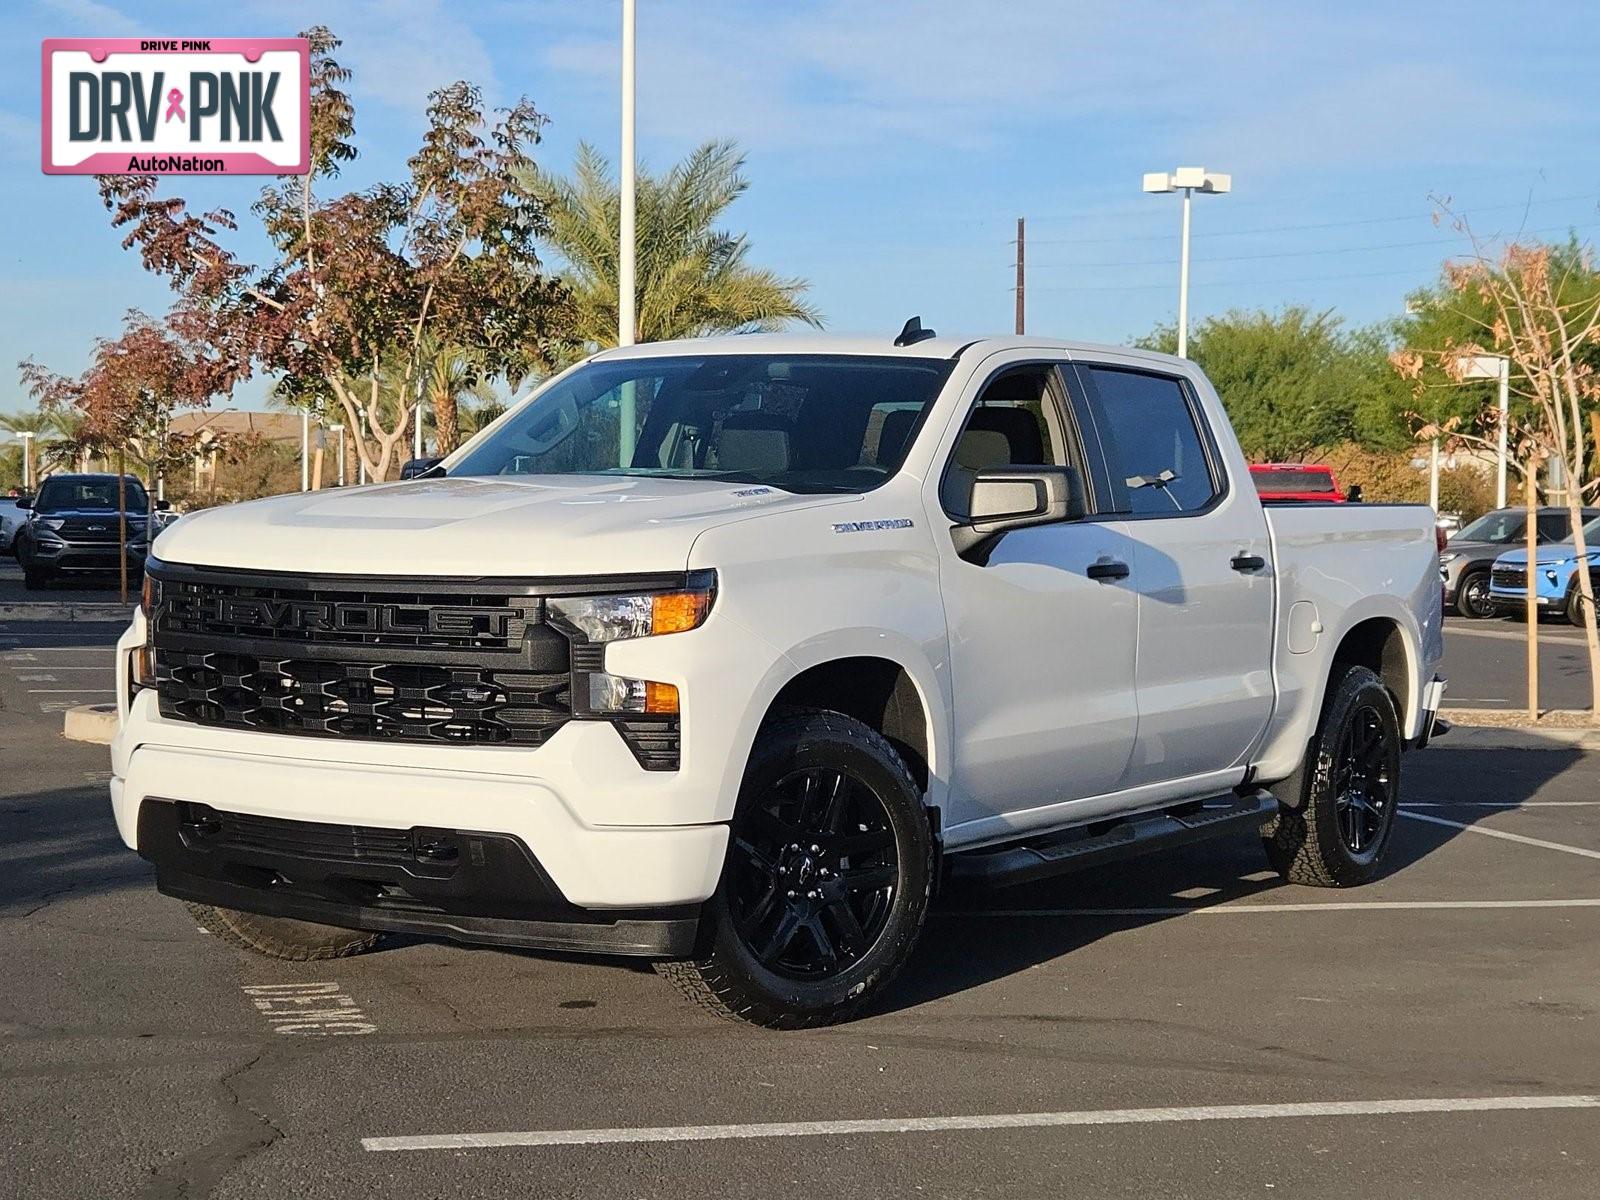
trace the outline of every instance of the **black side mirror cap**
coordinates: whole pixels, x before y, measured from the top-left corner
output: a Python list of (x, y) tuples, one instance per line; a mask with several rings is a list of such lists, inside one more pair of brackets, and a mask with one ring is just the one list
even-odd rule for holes
[(31, 510), (33, 506), (32, 498), (28, 497), (17, 497), (14, 502), (16, 508), (20, 510)]
[(1081, 518), (1088, 513), (1081, 474), (1073, 468), (1050, 466), (1014, 466), (981, 469), (975, 475), (971, 490), (968, 522), (951, 530), (958, 555), (967, 558), (978, 553), (998, 535), (1011, 530)]
[(158, 511), (171, 511), (171, 502), (165, 499), (159, 499), (155, 501), (155, 509)]
[(442, 456), (432, 456), (412, 459), (402, 465), (399, 477), (401, 480), (442, 476), (444, 472), (438, 469), (443, 460)]

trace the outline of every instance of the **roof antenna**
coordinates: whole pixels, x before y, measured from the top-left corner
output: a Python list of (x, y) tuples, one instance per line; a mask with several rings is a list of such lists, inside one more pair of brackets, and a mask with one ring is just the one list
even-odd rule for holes
[(914, 316), (906, 321), (899, 335), (895, 340), (893, 344), (898, 347), (909, 346), (937, 336), (933, 329), (924, 329), (921, 323), (920, 316)]

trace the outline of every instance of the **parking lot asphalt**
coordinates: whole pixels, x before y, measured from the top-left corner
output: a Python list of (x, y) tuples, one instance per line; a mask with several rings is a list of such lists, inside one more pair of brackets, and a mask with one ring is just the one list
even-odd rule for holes
[(106, 749), (61, 740), (51, 685), (100, 694), (113, 627), (21, 621), (0, 628), (0, 1044), (0, 1150), (7, 1197), (982, 1196), (1595, 1197), (1600, 1182), (1600, 755), (1527, 735), (1462, 729), (1405, 762), (1405, 808), (1384, 879), (1364, 889), (1334, 893), (1279, 884), (1252, 839), (1232, 839), (939, 907), (910, 970), (882, 1010), (848, 1027), (772, 1035), (702, 1015), (642, 965), (565, 959), (396, 939), (377, 953), (329, 964), (286, 964), (242, 955), (199, 930), (182, 905), (156, 894), (144, 863), (120, 845), (109, 817)]
[[(1450, 680), (1446, 703), (1451, 707), (1515, 710), (1526, 706), (1526, 624), (1506, 619), (1475, 620), (1447, 617), (1445, 623), (1446, 651), (1445, 672)], [(1542, 709), (1574, 709), (1590, 707), (1589, 669), (1583, 631), (1558, 620), (1546, 620), (1539, 623), (1539, 702)]]

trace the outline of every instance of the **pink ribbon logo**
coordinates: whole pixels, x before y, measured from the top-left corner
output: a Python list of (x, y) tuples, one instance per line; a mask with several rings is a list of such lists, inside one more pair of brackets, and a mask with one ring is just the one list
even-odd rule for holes
[(183, 94), (179, 88), (173, 88), (168, 95), (169, 103), (163, 123), (169, 122), (175, 117), (181, 121), (187, 120), (182, 106)]

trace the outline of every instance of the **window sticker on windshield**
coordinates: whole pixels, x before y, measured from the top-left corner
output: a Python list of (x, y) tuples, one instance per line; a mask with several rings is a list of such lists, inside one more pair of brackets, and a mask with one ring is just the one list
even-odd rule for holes
[(911, 528), (915, 523), (909, 518), (888, 519), (833, 523), (832, 530), (836, 533), (852, 533)]

